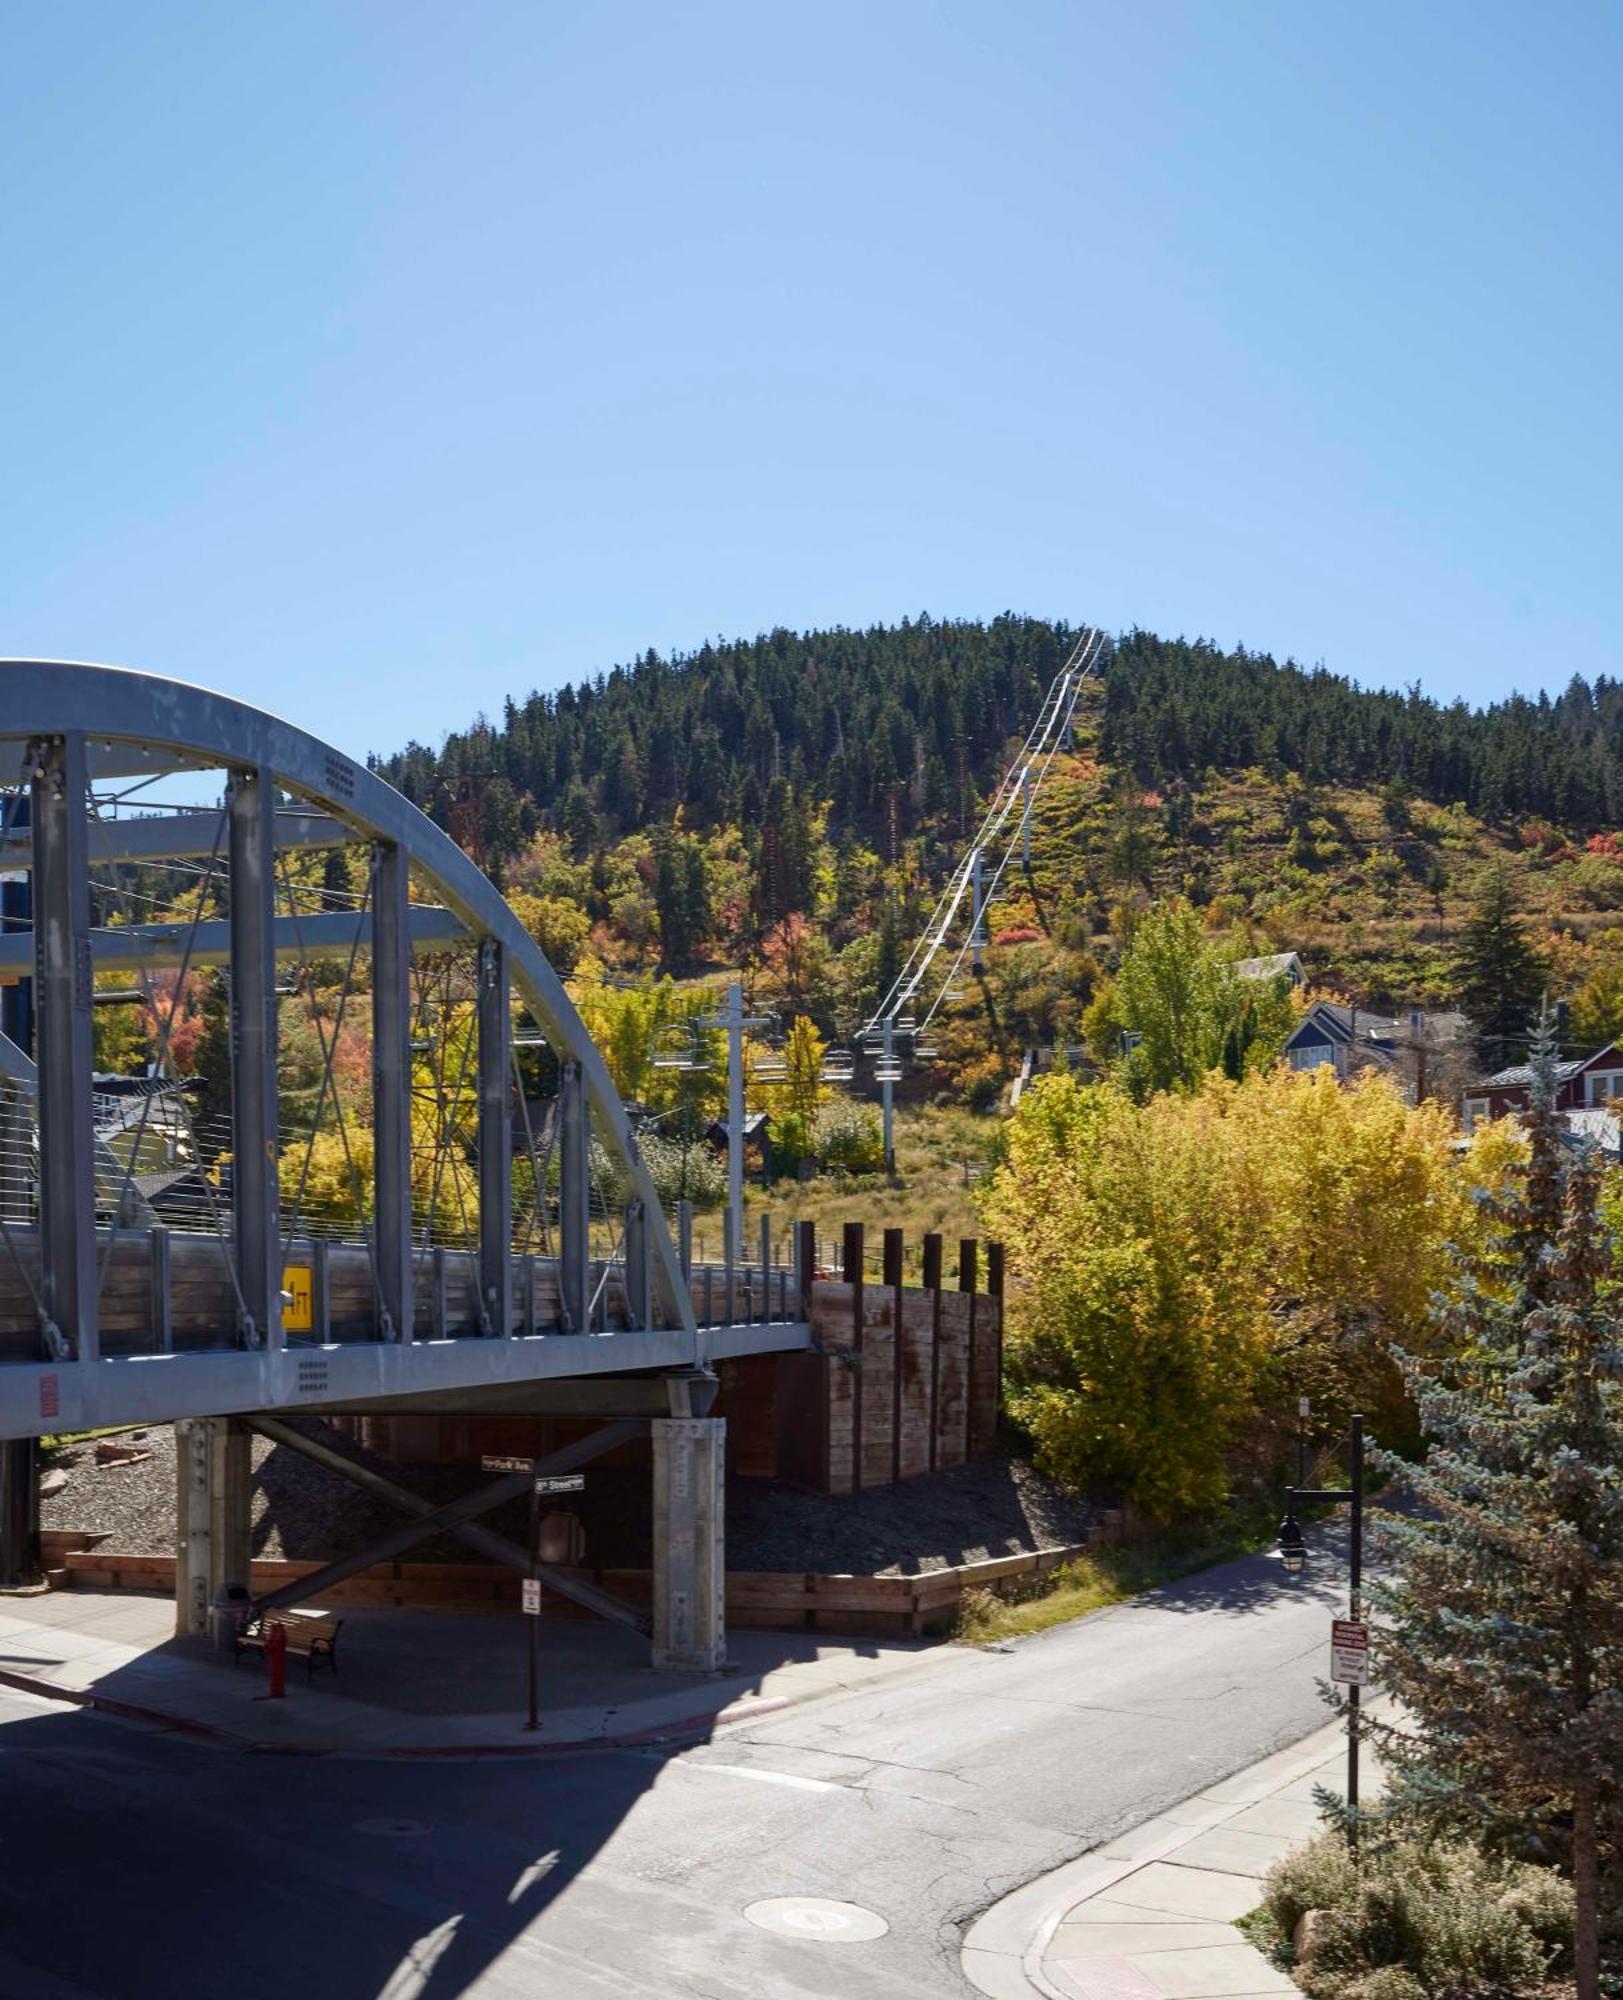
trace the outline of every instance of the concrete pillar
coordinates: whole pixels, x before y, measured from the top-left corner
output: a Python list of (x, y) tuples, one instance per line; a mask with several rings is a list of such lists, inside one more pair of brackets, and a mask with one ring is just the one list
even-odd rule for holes
[(236, 1419), (215, 1417), (184, 1420), (175, 1423), (177, 1472), (176, 1631), (179, 1636), (208, 1637), (208, 1611), (216, 1593), (224, 1584), (249, 1585), (251, 1553), (251, 1471), (249, 1430)]
[(724, 1513), (725, 1419), (674, 1418), (653, 1420), (654, 1523), (652, 1665), (657, 1668), (715, 1672), (725, 1664)]

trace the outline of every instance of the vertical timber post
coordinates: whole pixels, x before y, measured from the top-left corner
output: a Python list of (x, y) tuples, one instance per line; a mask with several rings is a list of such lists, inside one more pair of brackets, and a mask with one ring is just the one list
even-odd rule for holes
[(560, 1176), (559, 1277), (561, 1309), (568, 1332), (586, 1333), (590, 1293), (588, 1109), (584, 1073), (578, 1062), (563, 1063), (560, 1078), (559, 1165)]
[(891, 1483), (898, 1483), (901, 1477), (902, 1451), (903, 1361), (903, 1276), (904, 1242), (903, 1231), (897, 1227), (887, 1227), (884, 1233), (883, 1262), (883, 1281), (890, 1294), (892, 1321), (892, 1365)]
[(975, 1427), (975, 1405), (978, 1361), (976, 1307), (978, 1243), (975, 1238), (960, 1239), (959, 1292), (968, 1294), (969, 1306), (965, 1370), (966, 1376), (964, 1457), (966, 1461), (974, 1455)]
[(861, 1492), (863, 1483), (864, 1355), (864, 1305), (863, 1294), (864, 1226), (860, 1221), (844, 1224), (842, 1251), (842, 1276), (852, 1290), (853, 1337), (852, 1348), (853, 1374), (852, 1402), (852, 1492)]
[(277, 1114), (278, 1001), (275, 989), (274, 918), (274, 786), (267, 768), (234, 769), (228, 792), (230, 899), (230, 981), (232, 1112), (232, 1216), (242, 1345), (253, 1347), (282, 1346)]
[(486, 937), (479, 947), (478, 1024), (479, 1329), (503, 1338), (512, 1333), (512, 1205), (511, 1192), (512, 1136), (510, 1109), (511, 1027), (506, 950), (498, 938)]
[(411, 1099), (409, 893), (409, 869), (405, 851), (393, 843), (378, 845), (373, 858), (372, 973), (374, 1160), (374, 1229), (379, 1329), (384, 1339), (409, 1343), (414, 1333), (411, 1191)]
[(725, 1665), (724, 1419), (653, 1419), (654, 1513), (652, 1663), (654, 1667), (712, 1673)]
[(88, 864), (86, 747), (83, 733), (73, 732), (40, 745), (31, 792), (35, 960), (34, 1004), (39, 1148), (38, 1181), (45, 1352), (51, 1356), (73, 1354), (83, 1363), (99, 1360), (92, 1094), (92, 964)]
[(996, 1322), (994, 1348), (995, 1369), (993, 1419), (995, 1429), (1001, 1415), (1003, 1387), (1005, 1264), (1004, 1244), (994, 1241), (987, 1244), (987, 1291), (995, 1301)]
[(797, 1300), (796, 1318), (809, 1323), (811, 1316), (812, 1288), (814, 1284), (817, 1260), (816, 1223), (802, 1221), (795, 1225), (795, 1257)]
[(941, 1362), (941, 1312), (940, 1301), (943, 1261), (943, 1240), (939, 1233), (931, 1232), (923, 1238), (922, 1283), (931, 1303), (931, 1337), (928, 1468), (933, 1473), (938, 1467), (938, 1451)]

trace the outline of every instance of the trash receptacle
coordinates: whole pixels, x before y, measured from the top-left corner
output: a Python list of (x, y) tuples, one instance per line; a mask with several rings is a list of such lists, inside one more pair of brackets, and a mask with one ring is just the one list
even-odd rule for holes
[(209, 1636), (214, 1649), (228, 1655), (233, 1652), (237, 1633), (247, 1613), (251, 1600), (247, 1587), (239, 1583), (226, 1583), (217, 1590), (211, 1602), (208, 1619)]

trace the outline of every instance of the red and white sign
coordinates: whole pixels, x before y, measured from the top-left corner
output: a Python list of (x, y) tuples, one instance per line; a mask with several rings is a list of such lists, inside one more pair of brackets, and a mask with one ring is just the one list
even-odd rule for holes
[(39, 1379), (39, 1414), (42, 1419), (55, 1418), (60, 1412), (59, 1379), (57, 1373), (43, 1374)]
[(541, 1615), (541, 1582), (537, 1579), (521, 1579), (522, 1603), (521, 1609), (525, 1614), (537, 1616)]
[(1368, 1682), (1369, 1630), (1367, 1623), (1336, 1619), (1332, 1624), (1330, 1680), (1347, 1685), (1362, 1686)]

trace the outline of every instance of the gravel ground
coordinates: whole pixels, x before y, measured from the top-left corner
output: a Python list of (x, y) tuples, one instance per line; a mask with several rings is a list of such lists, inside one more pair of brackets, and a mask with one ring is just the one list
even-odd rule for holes
[[(859, 1495), (830, 1499), (761, 1481), (733, 1481), (728, 1492), (728, 1564), (731, 1569), (896, 1574), (920, 1572), (1084, 1539), (1097, 1509), (1045, 1481), (1024, 1461), (992, 1456), (952, 1470)], [(330, 1560), (399, 1524), (398, 1511), (295, 1454), (254, 1439), (254, 1555), (308, 1561)], [(69, 1473), (66, 1489), (42, 1503), (42, 1526), (104, 1533), (109, 1547), (127, 1553), (172, 1553), (176, 1482), (174, 1432), (164, 1426), (120, 1436), (152, 1453), (138, 1465), (98, 1466), (92, 1443), (75, 1444), (52, 1459)], [(607, 1567), (641, 1567), (651, 1559), (647, 1473), (636, 1468), (590, 1468), (580, 1508), (590, 1562)], [(440, 1504), (478, 1485), (482, 1474), (463, 1466), (404, 1466), (369, 1453), (311, 1419), (301, 1427), (423, 1497)], [(478, 1561), (476, 1554), (443, 1537), (409, 1551), (407, 1561)], [(522, 1500), (485, 1517), (493, 1527), (522, 1542), (527, 1528)]]

